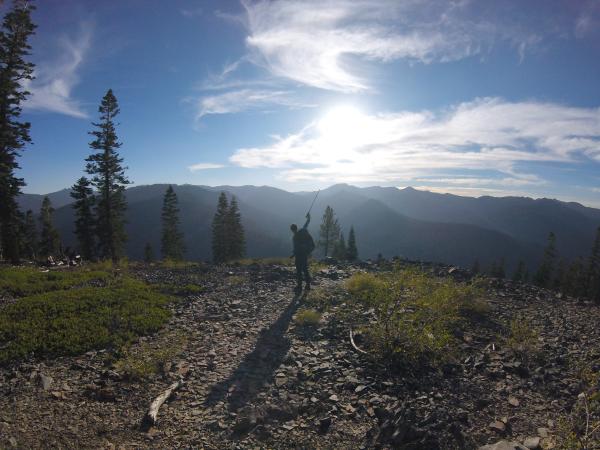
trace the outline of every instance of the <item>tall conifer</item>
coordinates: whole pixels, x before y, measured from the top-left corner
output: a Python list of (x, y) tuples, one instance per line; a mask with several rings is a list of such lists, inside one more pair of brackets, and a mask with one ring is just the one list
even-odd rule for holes
[(556, 237), (554, 233), (550, 232), (548, 237), (548, 241), (542, 261), (534, 278), (534, 282), (539, 286), (544, 287), (551, 287), (552, 282), (555, 269), (555, 260), (557, 256), (556, 251)]
[(40, 254), (45, 257), (50, 256), (56, 256), (60, 250), (60, 240), (59, 235), (53, 224), (53, 218), (54, 208), (52, 207), (50, 199), (46, 196), (43, 200), (40, 212), (41, 233), (40, 240)]
[(340, 226), (333, 210), (330, 206), (327, 206), (322, 218), (322, 222), (320, 226), (320, 232), (318, 245), (322, 250), (326, 258), (334, 249), (340, 234)]
[(219, 264), (225, 262), (227, 259), (227, 245), (226, 224), (229, 208), (227, 197), (225, 192), (221, 192), (218, 201), (217, 210), (213, 218), (212, 225), (212, 251), (214, 263)]
[(347, 259), (350, 261), (354, 261), (358, 259), (358, 250), (357, 248), (355, 232), (353, 226), (350, 229), (348, 240), (347, 249)]
[(122, 166), (123, 160), (116, 151), (123, 145), (118, 141), (115, 128), (115, 118), (120, 112), (116, 98), (110, 88), (103, 98), (99, 107), (100, 119), (99, 123), (92, 123), (97, 128), (89, 133), (95, 138), (89, 145), (94, 152), (86, 159), (87, 163), (86, 169), (87, 173), (93, 176), (91, 182), (98, 194), (95, 211), (96, 215), (96, 230), (100, 257), (112, 259), (113, 263), (117, 263), (122, 254), (126, 235), (124, 227), (125, 221), (124, 215), (126, 208), (126, 203), (124, 192), (126, 185), (130, 183), (125, 174), (125, 167)]
[(15, 176), (15, 170), (19, 168), (17, 159), (26, 144), (31, 142), (29, 132), (30, 124), (20, 120), (22, 104), (30, 93), (22, 87), (33, 79), (34, 65), (26, 60), (31, 48), (28, 42), (35, 29), (35, 25), (31, 21), (30, 13), (33, 8), (30, 3), (23, 0), (15, 0), (11, 10), (5, 15), (0, 32), (0, 254), (15, 263), (19, 261), (19, 237), (21, 217), (16, 199), (25, 183), (23, 179)]
[(170, 184), (165, 193), (163, 201), (162, 218), (162, 227), (161, 252), (164, 259), (169, 259), (177, 261), (182, 260), (185, 252), (184, 238), (179, 229), (179, 212), (177, 195)]
[(332, 256), (336, 259), (340, 261), (344, 261), (348, 259), (346, 241), (345, 243), (345, 238), (343, 233), (340, 233), (340, 236), (338, 241), (334, 248)]
[(244, 229), (241, 221), (241, 217), (237, 200), (235, 196), (233, 196), (230, 203), (225, 221), (226, 256), (225, 260), (233, 260), (241, 258), (245, 255), (245, 240)]
[(93, 208), (95, 200), (90, 181), (85, 177), (81, 177), (72, 188), (70, 196), (76, 201), (72, 204), (75, 215), (75, 230), (74, 232), (77, 237), (82, 258), (86, 260), (92, 260), (95, 256), (95, 219), (93, 213)]
[(37, 227), (34, 215), (32, 210), (27, 210), (24, 219), (23, 223), (22, 240), (23, 243), (22, 248), (28, 258), (36, 260), (38, 255), (39, 241)]
[(600, 302), (600, 228), (599, 226), (592, 249), (588, 265), (586, 280), (587, 293), (588, 297), (593, 298), (596, 302)]

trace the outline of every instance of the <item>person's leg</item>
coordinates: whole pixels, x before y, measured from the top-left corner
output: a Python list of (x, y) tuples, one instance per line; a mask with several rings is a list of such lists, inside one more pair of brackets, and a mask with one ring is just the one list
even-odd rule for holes
[(295, 259), (296, 274), (296, 278), (297, 282), (296, 289), (301, 289), (302, 283), (302, 275), (303, 270), (302, 263), (302, 258), (296, 256)]
[(306, 289), (310, 289), (311, 283), (311, 279), (309, 269), (308, 259), (305, 260), (304, 271), (304, 275), (306, 283)]

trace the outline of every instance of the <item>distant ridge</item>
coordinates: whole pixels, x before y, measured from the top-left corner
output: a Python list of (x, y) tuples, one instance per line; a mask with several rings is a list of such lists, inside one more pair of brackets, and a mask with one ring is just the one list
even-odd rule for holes
[[(596, 229), (600, 224), (600, 210), (574, 203), (548, 199), (533, 199), (525, 197), (468, 197), (417, 190), (411, 187), (403, 188), (373, 186), (362, 188), (346, 184), (338, 184), (322, 190), (315, 204), (310, 231), (316, 238), (323, 209), (328, 205), (333, 207), (345, 233), (354, 225), (356, 230), (360, 255), (365, 258), (382, 254), (388, 257), (395, 255), (469, 266), (477, 259), (484, 265), (503, 258), (509, 270), (522, 258), (532, 267), (536, 266), (550, 230), (557, 234), (557, 245), (560, 255), (570, 259), (588, 255)], [(179, 201), (189, 260), (210, 259), (210, 225), (220, 190), (238, 198), (247, 237), (249, 257), (288, 256), (290, 251), (289, 223), (302, 221), (314, 192), (290, 192), (270, 186), (218, 186), (174, 185)], [(131, 258), (141, 258), (144, 244), (149, 241), (158, 253), (160, 230), (160, 211), (166, 184), (130, 187), (126, 192), (129, 206), (127, 214), (129, 239), (126, 251)], [(73, 217), (68, 189), (48, 194), (56, 210), (56, 223), (66, 245), (74, 246)], [(22, 209), (38, 211), (43, 195), (24, 194), (19, 198)]]

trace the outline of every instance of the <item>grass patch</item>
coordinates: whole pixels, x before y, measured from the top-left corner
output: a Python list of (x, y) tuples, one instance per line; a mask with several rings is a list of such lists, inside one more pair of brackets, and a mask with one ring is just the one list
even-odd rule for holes
[(459, 283), (447, 278), (435, 278), (423, 272), (413, 269), (398, 269), (391, 272), (377, 275), (365, 273), (356, 274), (346, 281), (345, 286), (352, 298), (358, 305), (371, 309), (375, 317), (374, 321), (362, 329), (367, 345), (372, 353), (386, 364), (401, 368), (417, 367), (426, 365), (435, 367), (452, 360), (457, 348), (456, 336), (460, 330), (464, 329), (472, 318), (487, 312), (487, 304), (480, 299), (482, 293), (476, 286)]
[(538, 340), (539, 333), (528, 324), (524, 318), (516, 318), (511, 321), (509, 327), (509, 334), (505, 341), (507, 346), (524, 365), (529, 365), (529, 362), (539, 357), (540, 351)]
[(49, 356), (76, 355), (93, 349), (108, 348), (117, 348), (129, 342), (136, 336), (157, 331), (170, 316), (167, 306), (169, 298), (137, 280), (126, 277), (119, 277), (104, 287), (86, 287), (67, 290), (56, 290), (22, 298), (0, 310), (0, 364), (31, 355), (38, 357)]
[(305, 309), (298, 312), (295, 317), (294, 320), (297, 325), (304, 327), (317, 327), (321, 319), (321, 314), (317, 311), (310, 309)]
[(101, 280), (105, 281), (112, 277), (110, 273), (104, 270), (99, 270), (95, 268), (52, 270), (47, 272), (43, 272), (36, 268), (28, 267), (8, 267), (0, 269), (0, 294), (9, 294), (15, 297), (20, 297), (43, 293), (51, 291), (57, 291), (70, 289), (75, 286), (80, 286), (93, 280)]
[(237, 266), (242, 266), (259, 265), (263, 266), (268, 265), (274, 265), (291, 266), (293, 263), (293, 259), (282, 257), (268, 257), (266, 258), (244, 258), (235, 260), (231, 262), (232, 265)]
[(116, 370), (130, 380), (139, 380), (148, 378), (160, 372), (165, 370), (165, 364), (170, 361), (183, 351), (187, 343), (187, 338), (181, 334), (163, 336), (155, 342), (151, 343), (145, 342), (136, 347), (126, 350), (121, 357), (115, 362), (114, 366)]
[(595, 372), (588, 368), (582, 368), (579, 373), (580, 380), (582, 384), (582, 392), (578, 395), (577, 400), (569, 414), (562, 417), (558, 420), (556, 433), (553, 437), (555, 447), (560, 449), (579, 450), (596, 449), (600, 448), (600, 373)]

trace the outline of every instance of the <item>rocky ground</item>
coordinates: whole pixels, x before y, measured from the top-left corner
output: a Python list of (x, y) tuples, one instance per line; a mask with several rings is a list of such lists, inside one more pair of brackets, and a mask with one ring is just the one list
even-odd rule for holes
[[(475, 448), (504, 439), (533, 447), (551, 447), (560, 417), (570, 410), (584, 387), (577, 370), (581, 365), (600, 371), (600, 307), (559, 297), (555, 293), (499, 280), (487, 281), (488, 317), (462, 336), (460, 359), (437, 370), (392, 373), (350, 345), (347, 325), (342, 317), (343, 295), (324, 313), (320, 325), (312, 330), (295, 324), (292, 317), (307, 299), (293, 297), (293, 273), (288, 267), (256, 265), (218, 269), (139, 269), (135, 275), (151, 283), (200, 284), (206, 289), (200, 294), (186, 296), (173, 306), (174, 316), (164, 331), (141, 340), (131, 351), (169, 346), (172, 340), (181, 343), (158, 373), (143, 381), (128, 379), (103, 351), (52, 360), (23, 362), (13, 367), (0, 369), (0, 448), (433, 448)], [(525, 363), (506, 347), (507, 324), (514, 318), (538, 333), (539, 357)], [(153, 399), (179, 378), (184, 386), (160, 409), (157, 425), (143, 430), (139, 424)], [(377, 270), (377, 268), (355, 267), (321, 269), (315, 280), (318, 288), (334, 292), (356, 270)], [(449, 275), (446, 267), (429, 265), (427, 269), (445, 276), (465, 276), (459, 272)]]

